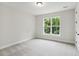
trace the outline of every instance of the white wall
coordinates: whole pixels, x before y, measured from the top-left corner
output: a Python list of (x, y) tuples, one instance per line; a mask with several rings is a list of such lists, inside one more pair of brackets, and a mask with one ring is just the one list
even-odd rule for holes
[[(74, 43), (74, 39), (75, 35), (74, 37), (75, 27), (75, 21), (74, 23), (75, 19), (74, 9), (70, 9), (72, 10), (68, 10), (59, 12), (52, 13), (41, 15), (36, 16), (36, 21), (35, 19), (36, 23), (36, 36), (35, 34), (36, 38), (42, 38), (51, 40), (64, 41), (62, 42)], [(45, 35), (43, 35), (43, 18), (46, 16), (50, 17), (53, 16), (60, 16), (61, 20), (61, 31), (60, 34), (61, 32), (61, 36)]]
[(21, 10), (21, 11), (17, 9), (8, 7), (6, 6), (0, 6), (0, 48), (3, 48), (10, 45), (14, 44), (18, 42), (20, 42), (24, 40), (28, 40), (33, 38), (34, 34), (34, 30), (35, 26), (34, 28), (35, 24), (35, 20), (34, 16), (33, 16), (30, 14)]
[[(79, 4), (78, 2), (75, 10), (75, 21), (77, 21), (77, 23), (75, 23), (75, 39), (76, 43), (75, 43), (79, 51), (79, 35), (76, 34), (79, 34)], [(77, 13), (76, 14), (76, 12), (77, 12)]]

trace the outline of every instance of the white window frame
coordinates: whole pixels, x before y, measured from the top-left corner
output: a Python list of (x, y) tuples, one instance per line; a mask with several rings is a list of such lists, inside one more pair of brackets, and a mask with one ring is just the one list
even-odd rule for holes
[[(52, 22), (50, 19), (51, 23), (51, 26), (47, 26), (50, 27), (51, 27), (50, 30), (50, 34), (46, 34), (44, 30), (44, 22), (45, 16), (43, 19), (43, 35), (48, 35), (59, 36), (61, 35), (61, 20), (60, 16), (58, 16), (60, 19), (60, 24), (59, 28), (60, 26), (59, 33), (60, 34), (52, 34)], [(52, 17), (49, 17), (51, 20)], [(52, 16), (55, 17), (57, 16)]]

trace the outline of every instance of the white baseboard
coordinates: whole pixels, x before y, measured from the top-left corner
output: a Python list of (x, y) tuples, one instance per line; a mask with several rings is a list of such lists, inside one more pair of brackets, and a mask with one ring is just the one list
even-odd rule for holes
[(2, 49), (15, 45), (21, 43), (25, 41), (31, 40), (33, 38), (28, 38), (30, 39), (25, 39), (20, 41), (14, 42), (10, 44), (2, 46), (1, 48), (0, 46), (0, 49)]

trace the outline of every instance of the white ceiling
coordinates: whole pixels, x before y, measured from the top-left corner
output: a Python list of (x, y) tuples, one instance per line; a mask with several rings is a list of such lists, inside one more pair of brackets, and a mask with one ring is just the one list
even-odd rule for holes
[[(43, 2), (45, 3), (43, 7), (39, 7), (35, 6), (35, 2), (3, 2), (5, 3), (0, 3), (0, 4), (11, 7), (16, 8), (18, 8), (20, 11), (21, 9), (30, 13), (34, 15), (47, 14), (48, 13), (61, 11), (70, 9), (74, 9), (76, 4), (75, 2)], [(66, 8), (62, 8), (65, 6), (69, 6)]]

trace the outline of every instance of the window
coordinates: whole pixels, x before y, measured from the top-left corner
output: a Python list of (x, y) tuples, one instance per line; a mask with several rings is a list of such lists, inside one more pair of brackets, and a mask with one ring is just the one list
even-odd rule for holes
[(44, 18), (43, 23), (43, 30), (44, 34), (55, 34), (59, 35), (60, 33), (60, 17), (58, 16), (54, 16), (56, 17), (50, 17), (52, 18), (46, 17)]

